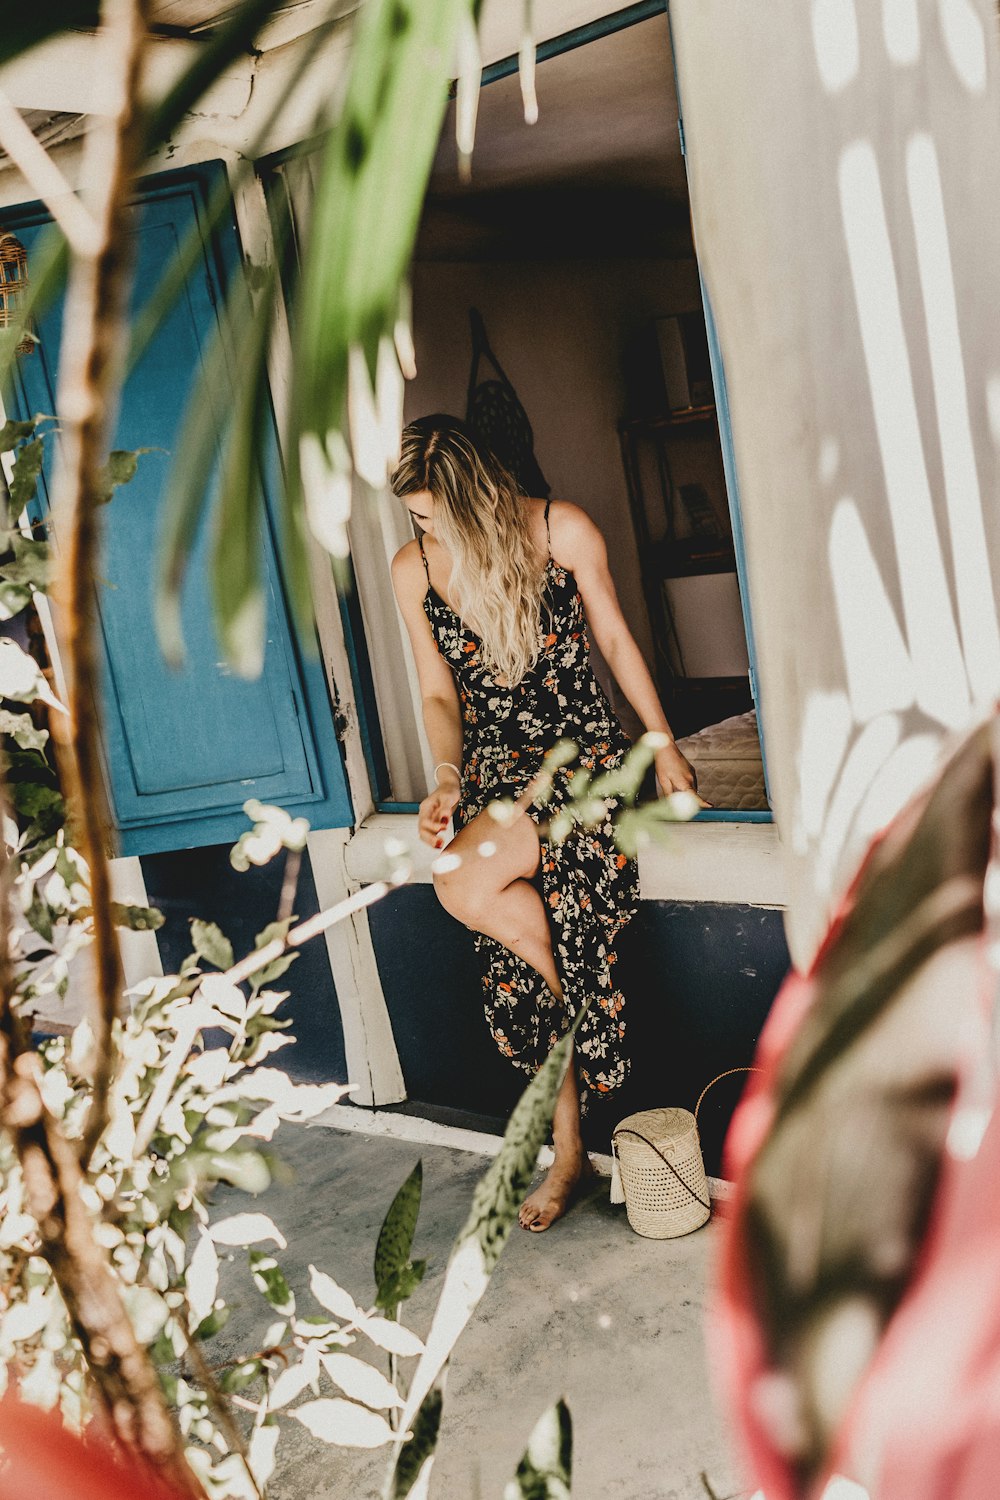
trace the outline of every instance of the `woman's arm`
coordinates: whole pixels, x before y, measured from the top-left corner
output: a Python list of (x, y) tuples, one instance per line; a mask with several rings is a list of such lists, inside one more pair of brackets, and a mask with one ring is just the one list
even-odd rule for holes
[(647, 664), (624, 618), (608, 566), (606, 546), (601, 531), (580, 508), (568, 502), (554, 501), (549, 512), (554, 556), (572, 571), (578, 584), (594, 640), (624, 694), (646, 730), (665, 735), (670, 742), (657, 753), (655, 761), (656, 775), (662, 793), (696, 789), (696, 773), (675, 743)]
[(452, 671), (439, 651), (423, 606), (426, 580), (419, 556), (419, 546), (415, 541), (406, 544), (393, 558), (391, 568), (394, 590), (412, 647), (421, 691), (423, 719), (431, 752), (438, 767), (437, 785), (420, 804), (418, 825), (421, 839), (434, 847), (441, 847), (445, 827), (459, 801), (460, 777), (444, 762), (460, 768), (462, 763), (462, 724), (460, 707)]

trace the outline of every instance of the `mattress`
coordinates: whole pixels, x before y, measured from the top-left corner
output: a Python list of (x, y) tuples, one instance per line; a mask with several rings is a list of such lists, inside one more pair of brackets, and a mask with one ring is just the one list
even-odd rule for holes
[(678, 740), (678, 746), (696, 770), (699, 792), (713, 807), (742, 811), (765, 811), (769, 808), (766, 796), (760, 743), (755, 710), (731, 717)]

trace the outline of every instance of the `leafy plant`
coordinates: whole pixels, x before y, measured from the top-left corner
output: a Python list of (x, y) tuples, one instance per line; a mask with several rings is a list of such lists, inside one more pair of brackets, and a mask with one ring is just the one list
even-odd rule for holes
[(527, 1449), (518, 1467), (515, 1479), (505, 1489), (504, 1500), (569, 1500), (572, 1471), (572, 1424), (569, 1411), (564, 1401), (560, 1400), (542, 1416), (532, 1433)]
[[(93, 919), (89, 869), (76, 845), (46, 723), (51, 714), (65, 716), (65, 708), (51, 688), (45, 670), (12, 636), (0, 638), (0, 699), (25, 705), (25, 711), (0, 710), (0, 732), (5, 738), (4, 764), (9, 808), (4, 834), (8, 850), (7, 878), (14, 916), (9, 953), (14, 1003), (27, 1015), (48, 995), (65, 996), (73, 960), (93, 939)], [(52, 418), (41, 416), (22, 422), (8, 421), (0, 430), (0, 452), (12, 455), (9, 501), (0, 520), (0, 600), (0, 614), (9, 621), (49, 592), (52, 574), (51, 544), (28, 526), (14, 522), (34, 500), (46, 443), (55, 430)], [(163, 921), (151, 908), (111, 903), (110, 912), (114, 925), (152, 931)], [(137, 470), (138, 454), (116, 454), (114, 485), (127, 483)]]
[[(158, 914), (111, 902), (102, 798), (93, 592), (103, 507), (131, 474), (136, 455), (107, 452), (129, 343), (126, 205), (145, 160), (254, 36), (274, 0), (242, 0), (198, 50), (193, 63), (153, 105), (139, 100), (147, 16), (139, 0), (110, 7), (49, 7), (5, 27), (2, 61), (68, 27), (104, 21), (111, 114), (104, 123), (107, 151), (90, 155), (79, 199), (52, 201), (59, 227), (36, 257), (30, 296), (0, 342), (6, 364), (31, 315), (69, 277), (59, 396), (63, 458), (53, 491), (60, 552), (15, 522), (33, 496), (53, 418), (4, 426), (0, 448), (14, 456), (0, 576), (0, 615), (9, 619), (45, 589), (55, 560), (68, 699), (64, 707), (34, 659), (13, 639), (0, 640), (0, 692), (7, 701), (0, 727), (7, 738), (0, 879), (0, 1111), (3, 1195), (1, 1337), (17, 1364), (21, 1391), (77, 1423), (99, 1409), (116, 1439), (142, 1449), (183, 1494), (260, 1495), (272, 1467), (283, 1412), (325, 1442), (394, 1443), (393, 1495), (426, 1494), (449, 1357), (501, 1254), (546, 1131), (571, 1042), (566, 1037), (525, 1093), (456, 1245), (425, 1350), (399, 1322), (399, 1308), (423, 1273), (411, 1254), (420, 1178), (401, 1188), (377, 1251), (375, 1307), (365, 1311), (325, 1271), (311, 1271), (310, 1293), (322, 1311), (305, 1315), (281, 1265), (282, 1231), (255, 1211), (212, 1223), (207, 1201), (218, 1182), (256, 1193), (271, 1176), (270, 1138), (281, 1119), (305, 1120), (334, 1095), (292, 1083), (266, 1060), (289, 1041), (274, 983), (299, 945), (407, 877), (397, 870), (333, 910), (293, 926), (291, 892), (253, 952), (237, 961), (223, 934), (206, 924), (192, 930), (193, 953), (178, 975), (143, 986), (124, 1020), (114, 923), (155, 927)], [(372, 491), (380, 484), (398, 432), (402, 378), (410, 363), (405, 274), (455, 55), (460, 57), (460, 149), (471, 150), (478, 71), (478, 0), (367, 0), (342, 109), (322, 125), (320, 188), (298, 293), (290, 423), (285, 435), (285, 554), (298, 613), (306, 615), (308, 535), (342, 557), (354, 475)], [(241, 380), (227, 415), (213, 573), (221, 635), (240, 670), (256, 665), (262, 624), (254, 550), (270, 320), (279, 285), (270, 272), (253, 294), (235, 277), (230, 320), (204, 369), (235, 368)], [(205, 1352), (227, 1316), (218, 1292), (219, 1244), (248, 1244), (247, 1274), (276, 1315), (264, 1346), (212, 1370)], [(204, 505), (207, 465), (178, 472), (162, 575), (161, 628), (168, 640), (186, 560)], [(72, 1035), (31, 1047), (28, 1020), (40, 996), (65, 990), (73, 957), (88, 943), (95, 949), (88, 1018)], [(293, 871), (305, 833), (277, 809), (258, 807), (233, 862), (258, 863), (283, 846)], [(580, 776), (556, 834), (602, 814), (613, 783)], [(182, 253), (137, 329), (139, 346), (183, 286)], [(213, 401), (203, 402), (210, 419), (179, 447), (196, 458), (219, 438)], [(391, 1379), (352, 1352), (355, 1344), (389, 1354)], [(62, 726), (59, 775), (48, 756), (51, 724)], [(404, 1393), (397, 1361), (419, 1359)], [(533, 47), (521, 48), (529, 107)]]

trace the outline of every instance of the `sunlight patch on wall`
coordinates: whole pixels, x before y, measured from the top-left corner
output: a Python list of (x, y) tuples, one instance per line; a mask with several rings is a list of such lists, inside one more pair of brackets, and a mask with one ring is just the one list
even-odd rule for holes
[(847, 87), (857, 75), (859, 68), (859, 41), (857, 17), (853, 0), (811, 0), (813, 41), (820, 75), (827, 92), (836, 93)]
[(928, 781), (939, 759), (942, 743), (937, 735), (923, 734), (909, 737), (901, 743), (879, 771), (865, 795), (854, 821), (854, 833), (859, 837), (870, 839), (890, 822), (900, 810)]
[(972, 94), (985, 92), (987, 77), (986, 39), (980, 17), (969, 0), (938, 0), (938, 16), (947, 53), (959, 79)]
[(840, 446), (836, 437), (828, 436), (822, 443), (819, 457), (818, 470), (821, 481), (831, 485), (839, 470), (840, 462)]
[(793, 831), (793, 844), (797, 853), (806, 854), (811, 843), (819, 839), (827, 807), (839, 767), (846, 752), (853, 724), (850, 706), (844, 693), (815, 691), (809, 694), (805, 704), (800, 744), (797, 759), (798, 806)]
[(913, 705), (917, 694), (912, 662), (854, 499), (844, 498), (836, 504), (830, 525), (829, 558), (849, 696), (853, 717), (860, 725), (889, 710), (901, 711)]
[(952, 545), (952, 554), (964, 659), (974, 699), (984, 703), (993, 699), (1000, 690), (1000, 641), (968, 399), (952, 262), (937, 154), (932, 137), (923, 132), (910, 138), (906, 155), (907, 185), (917, 248)]
[(842, 217), (901, 580), (906, 636), (914, 673), (917, 704), (929, 715), (950, 728), (966, 722), (969, 710), (968, 685), (949, 595), (925, 462), (912, 376), (878, 165), (870, 142), (857, 141), (844, 148), (838, 172)]
[(892, 62), (899, 66), (910, 66), (916, 63), (920, 54), (920, 30), (917, 0), (882, 0), (883, 31), (887, 52)]
[(885, 714), (871, 721), (863, 730), (851, 748), (829, 807), (818, 845), (815, 874), (817, 889), (824, 890), (831, 889), (835, 867), (845, 847), (858, 809), (879, 772), (899, 745), (901, 737), (900, 719), (894, 714)]

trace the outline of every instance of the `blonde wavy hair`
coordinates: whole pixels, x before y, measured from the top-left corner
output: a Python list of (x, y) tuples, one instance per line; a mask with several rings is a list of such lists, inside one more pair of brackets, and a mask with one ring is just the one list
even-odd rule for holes
[(401, 498), (428, 490), (435, 501), (435, 535), (453, 560), (448, 592), (459, 615), (479, 635), (487, 667), (509, 685), (516, 685), (537, 662), (541, 649), (540, 612), (546, 565), (530, 538), (527, 505), (514, 477), (464, 423), (449, 415), (435, 414), (410, 422), (402, 432), (400, 461), (389, 480), (394, 494)]

